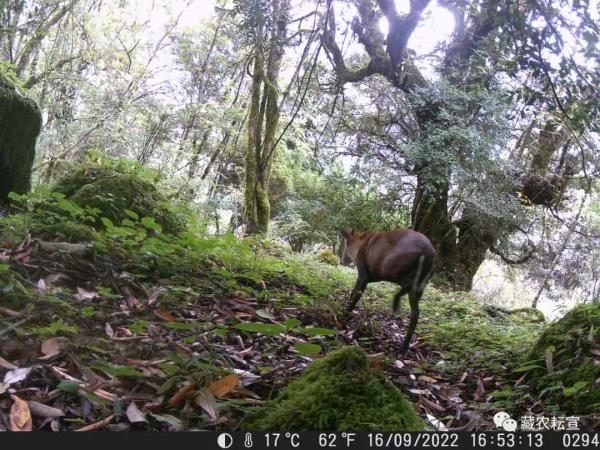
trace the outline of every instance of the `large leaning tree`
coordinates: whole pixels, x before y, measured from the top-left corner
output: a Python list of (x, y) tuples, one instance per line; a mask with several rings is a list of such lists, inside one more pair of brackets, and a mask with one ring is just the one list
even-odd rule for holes
[[(399, 13), (393, 0), (337, 2), (330, 0), (328, 12), (323, 18), (323, 43), (340, 85), (373, 83), (374, 79), (392, 88), (399, 100), (396, 109), (383, 118), (380, 114), (369, 123), (377, 125), (377, 149), (373, 151), (383, 164), (397, 168), (398, 178), (408, 176), (414, 179), (411, 220), (413, 228), (429, 236), (440, 252), (438, 269), (455, 288), (468, 290), (488, 250), (498, 254), (506, 263), (521, 263), (531, 258), (535, 249), (527, 244), (533, 210), (572, 211), (567, 190), (590, 191), (596, 170), (597, 154), (594, 150), (595, 121), (599, 103), (594, 87), (598, 82), (598, 28), (590, 15), (590, 4), (584, 1), (572, 3), (548, 0), (520, 0), (501, 2), (486, 0), (444, 0), (437, 3), (453, 13), (456, 28), (451, 41), (437, 51), (436, 77), (427, 77), (420, 71), (413, 52), (409, 50), (409, 41), (431, 0), (411, 0), (409, 13)], [(336, 12), (349, 7), (354, 8), (354, 18), (348, 25), (365, 53), (349, 58), (344, 55)], [(518, 254), (507, 254), (507, 244), (520, 233)], [(387, 20), (387, 34), (382, 33), (381, 19)]]

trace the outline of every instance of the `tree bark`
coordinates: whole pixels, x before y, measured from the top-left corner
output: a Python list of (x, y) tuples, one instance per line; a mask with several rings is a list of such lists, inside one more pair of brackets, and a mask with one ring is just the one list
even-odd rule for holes
[[(257, 32), (248, 120), (248, 139), (246, 151), (245, 167), (244, 219), (246, 235), (263, 234), (268, 231), (270, 216), (269, 185), (276, 146), (275, 136), (279, 123), (280, 113), (278, 79), (283, 55), (288, 18), (289, 0), (272, 0), (273, 15), (276, 19), (273, 30), (268, 30), (266, 43), (262, 37), (263, 31), (260, 26)], [(265, 62), (265, 50), (267, 50), (267, 59)]]

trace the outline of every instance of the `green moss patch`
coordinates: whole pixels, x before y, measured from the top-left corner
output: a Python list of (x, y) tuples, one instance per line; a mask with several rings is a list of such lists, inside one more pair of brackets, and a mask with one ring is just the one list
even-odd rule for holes
[(260, 431), (274, 430), (315, 431), (377, 431), (424, 430), (426, 426), (424, 422), (416, 413), (412, 405), (404, 396), (401, 391), (385, 379), (383, 375), (370, 368), (366, 353), (355, 347), (346, 347), (331, 353), (324, 358), (311, 364), (303, 376), (289, 384), (280, 396), (252, 415), (244, 424), (245, 428)]
[[(560, 410), (569, 414), (587, 414), (595, 412), (600, 408), (600, 385), (596, 382), (600, 377), (600, 304), (590, 304), (576, 307), (568, 313), (560, 320), (547, 327), (530, 353), (529, 358), (532, 367), (529, 378), (532, 386), (542, 393), (549, 402), (557, 404)], [(551, 361), (551, 372), (548, 368), (547, 361)]]
[(33, 233), (45, 239), (66, 241), (71, 242), (87, 242), (96, 241), (100, 239), (99, 235), (92, 227), (68, 221), (54, 224), (39, 224), (34, 228)]
[(153, 218), (167, 233), (176, 234), (183, 231), (184, 225), (183, 221), (177, 214), (167, 199), (158, 191), (154, 185), (132, 173), (104, 167), (83, 167), (77, 169), (60, 180), (55, 187), (57, 191), (65, 195), (70, 200), (83, 207), (98, 208), (100, 217), (109, 218), (115, 225), (121, 224), (122, 220), (127, 218), (126, 209), (135, 212), (140, 218), (147, 217)]

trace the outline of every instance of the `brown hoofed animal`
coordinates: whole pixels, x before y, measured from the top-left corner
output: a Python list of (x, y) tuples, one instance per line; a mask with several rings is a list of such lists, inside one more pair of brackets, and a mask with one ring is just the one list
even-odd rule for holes
[(368, 283), (372, 282), (387, 281), (400, 285), (400, 289), (395, 295), (393, 301), (393, 310), (397, 311), (402, 296), (408, 293), (411, 310), (410, 320), (404, 341), (401, 347), (401, 352), (405, 353), (409, 347), (411, 338), (417, 325), (419, 314), (419, 302), (426, 284), (433, 274), (435, 261), (437, 254), (430, 240), (425, 235), (405, 228), (386, 232), (359, 233), (349, 230), (342, 230), (342, 243), (340, 249), (342, 263), (347, 265), (353, 262), (358, 270), (358, 277), (347, 308), (349, 314), (361, 297)]

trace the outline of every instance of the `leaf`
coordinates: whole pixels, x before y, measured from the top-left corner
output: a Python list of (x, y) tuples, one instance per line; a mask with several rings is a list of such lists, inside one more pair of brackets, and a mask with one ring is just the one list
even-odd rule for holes
[(10, 269), (10, 265), (6, 263), (0, 263), (0, 273), (4, 273), (9, 271)]
[(160, 422), (166, 423), (173, 426), (177, 426), (181, 424), (182, 423), (180, 419), (171, 415), (165, 414), (160, 414), (150, 413), (151, 418), (152, 417), (156, 420)]
[(78, 393), (80, 387), (79, 383), (73, 381), (67, 380), (63, 380), (57, 385), (58, 389), (74, 394)]
[(46, 290), (47, 286), (46, 287), (46, 283), (42, 277), (38, 282), (36, 286), (39, 294), (43, 294)]
[(77, 287), (77, 293), (72, 297), (76, 300), (79, 301), (92, 300), (98, 297), (98, 293), (91, 291), (89, 291), (80, 287)]
[(158, 224), (156, 223), (154, 218), (150, 217), (145, 217), (141, 219), (141, 224), (145, 227), (151, 230), (156, 232), (158, 234), (162, 232), (162, 227)]
[(104, 226), (108, 229), (110, 229), (114, 228), (114, 224), (113, 223), (110, 219), (105, 217), (101, 217), (100, 220)]
[(54, 337), (49, 339), (48, 339), (42, 343), (41, 347), (41, 351), (44, 355), (49, 356), (57, 355), (60, 351), (60, 346), (63, 341), (64, 343), (64, 338), (58, 337)]
[(200, 323), (196, 323), (178, 322), (169, 322), (161, 325), (163, 326), (170, 329), (183, 330), (196, 330), (203, 327), (204, 326)]
[(308, 328), (304, 328), (300, 331), (305, 334), (309, 336), (329, 336), (336, 335), (338, 332), (335, 330), (324, 328), (310, 327), (306, 327)]
[(293, 318), (294, 319), (288, 319), (283, 322), (284, 326), (288, 329), (292, 329), (297, 327), (297, 326), (301, 325), (301, 321), (297, 319)]
[(433, 383), (437, 383), (438, 381), (438, 380), (432, 377), (430, 377), (425, 375), (421, 375), (417, 378), (420, 380), (426, 382)]
[(124, 213), (131, 218), (137, 221), (138, 219), (139, 221), (139, 217), (137, 213), (133, 211), (128, 209), (123, 209)]
[(514, 371), (511, 372), (515, 373), (524, 372), (533, 369), (540, 368), (538, 369), (542, 369), (544, 368), (540, 365), (536, 363), (530, 363), (518, 367), (512, 370)]
[(140, 378), (144, 377), (144, 374), (138, 370), (132, 367), (122, 366), (112, 367), (106, 366), (108, 367), (102, 367), (102, 371), (103, 370), (115, 376), (121, 377)]
[(30, 410), (28, 405), (26, 401), (22, 399), (15, 395), (11, 395), (14, 402), (11, 407), (10, 412), (10, 422), (12, 431), (32, 431), (32, 419)]
[(164, 308), (155, 308), (153, 312), (155, 316), (168, 322), (176, 322), (177, 318), (172, 315), (169, 311)]
[(67, 212), (74, 212), (78, 210), (78, 207), (68, 200), (63, 198), (58, 200), (56, 206), (60, 209)]
[(322, 349), (320, 345), (307, 343), (297, 343), (293, 346), (299, 353), (307, 355), (316, 355), (320, 353)]
[(205, 389), (200, 390), (195, 398), (194, 403), (201, 408), (208, 414), (211, 419), (216, 419), (218, 415), (216, 405), (216, 401), (212, 391)]
[(37, 417), (50, 418), (55, 418), (60, 417), (65, 415), (64, 411), (60, 409), (56, 408), (31, 400), (28, 403), (29, 408), (31, 413)]
[(258, 309), (260, 310), (256, 310), (256, 314), (265, 319), (274, 320), (275, 320), (275, 316), (274, 316), (270, 313), (264, 309)]
[(188, 383), (179, 389), (168, 402), (171, 407), (178, 407), (182, 405), (185, 400), (188, 394), (196, 388), (196, 383), (192, 381)]
[(233, 390), (237, 386), (239, 382), (241, 377), (239, 375), (231, 374), (211, 384), (208, 389), (215, 397), (219, 398), (223, 398)]
[(147, 423), (146, 415), (138, 408), (135, 402), (131, 402), (128, 407), (126, 411), (126, 415), (130, 423), (134, 424), (143, 423)]
[(12, 191), (8, 193), (7, 197), (15, 202), (21, 202), (25, 197), (25, 195), (21, 195)]
[(7, 372), (4, 377), (3, 383), (8, 385), (16, 383), (25, 380), (31, 368), (17, 368)]
[(234, 328), (244, 331), (261, 333), (270, 336), (276, 336), (285, 330), (281, 325), (275, 324), (268, 324), (248, 322), (249, 323), (241, 323), (234, 326)]

